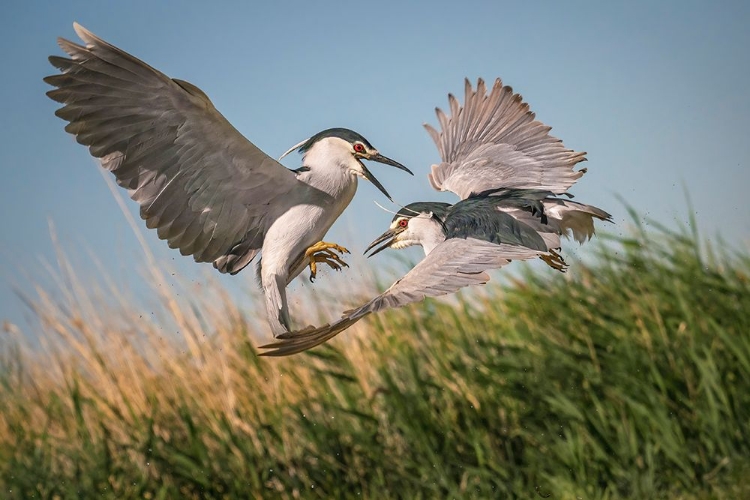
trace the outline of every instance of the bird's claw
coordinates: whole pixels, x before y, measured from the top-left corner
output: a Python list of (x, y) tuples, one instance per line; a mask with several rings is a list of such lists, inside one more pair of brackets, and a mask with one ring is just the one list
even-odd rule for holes
[(540, 259), (542, 260), (552, 268), (561, 272), (565, 272), (567, 270), (568, 266), (563, 257), (555, 249), (550, 249), (548, 254), (540, 255)]
[(321, 241), (308, 248), (305, 253), (305, 257), (309, 259), (310, 275), (310, 281), (314, 282), (317, 271), (317, 263), (325, 263), (334, 270), (339, 271), (344, 267), (349, 267), (347, 263), (342, 260), (333, 250), (343, 253), (350, 253), (348, 249), (336, 244), (323, 242)]
[(314, 254), (323, 251), (328, 251), (329, 254), (336, 255), (329, 249), (333, 249), (337, 251), (342, 254), (351, 252), (346, 248), (337, 244), (320, 241), (311, 246), (306, 250), (305, 255), (307, 258)]

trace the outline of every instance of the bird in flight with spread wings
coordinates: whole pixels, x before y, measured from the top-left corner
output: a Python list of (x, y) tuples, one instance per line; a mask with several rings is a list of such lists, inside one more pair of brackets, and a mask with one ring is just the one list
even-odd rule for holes
[(325, 326), (282, 334), (273, 343), (263, 346), (261, 355), (282, 356), (298, 353), (327, 341), (369, 314), (454, 292), (466, 286), (485, 284), (489, 279), (487, 270), (499, 268), (514, 260), (526, 260), (539, 257), (556, 270), (563, 271), (568, 267), (560, 254), (561, 236), (571, 236), (581, 244), (594, 235), (594, 219), (611, 221), (611, 215), (599, 208), (571, 201), (568, 190), (587, 170), (574, 170), (574, 166), (585, 159), (585, 153), (566, 149), (560, 140), (548, 134), (551, 128), (538, 121), (520, 95), (497, 79), (488, 95), (485, 84), (480, 78), (475, 91), (469, 81), (465, 81), (465, 101), (462, 108), (454, 96), (449, 95), (451, 117), (436, 109), (441, 131), (425, 125), (437, 146), (442, 162), (432, 166), (428, 181), (438, 191), (452, 191), (462, 200), (457, 203), (419, 202), (408, 204), (396, 213), (388, 230), (371, 244), (365, 253), (375, 248), (371, 256), (387, 248), (399, 249), (414, 245), (422, 246), (426, 257), (384, 292), (360, 307), (346, 312), (341, 319)]
[(312, 279), (320, 262), (337, 270), (346, 265), (338, 254), (349, 253), (344, 247), (321, 240), (353, 198), (359, 176), (372, 182), (390, 199), (386, 190), (361, 161), (372, 160), (411, 172), (399, 163), (382, 155), (362, 135), (342, 127), (324, 130), (290, 148), (304, 154), (301, 168), (290, 171), (246, 139), (224, 118), (200, 89), (186, 81), (173, 79), (75, 23), (73, 27), (85, 46), (60, 38), (57, 42), (70, 58), (52, 56), (48, 59), (61, 73), (43, 79), (56, 88), (46, 93), (52, 99), (64, 105), (54, 113), (69, 123), (64, 128), (91, 152), (140, 206), (140, 213), (148, 228), (156, 228), (159, 238), (198, 262), (211, 262), (220, 272), (236, 274), (261, 253), (258, 272), (265, 297), (269, 324), (275, 337), (291, 329), (285, 287), (309, 265)]

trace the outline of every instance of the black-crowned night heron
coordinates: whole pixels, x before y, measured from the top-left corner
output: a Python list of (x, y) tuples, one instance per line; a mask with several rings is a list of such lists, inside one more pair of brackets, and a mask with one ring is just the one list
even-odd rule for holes
[(418, 202), (407, 205), (396, 213), (388, 230), (371, 244), (366, 252), (381, 244), (371, 256), (388, 247), (398, 249), (420, 244), (426, 257), (383, 293), (360, 307), (347, 312), (341, 319), (331, 324), (281, 335), (276, 342), (262, 347), (268, 349), (261, 355), (280, 356), (297, 353), (323, 343), (371, 313), (402, 306), (431, 297), (452, 293), (466, 286), (484, 284), (490, 279), (486, 271), (504, 266), (513, 260), (524, 260), (539, 257), (555, 269), (562, 271), (567, 266), (559, 253), (561, 235), (571, 236), (582, 244), (594, 234), (593, 218), (610, 221), (611, 216), (602, 209), (560, 198), (587, 170), (573, 170), (574, 165), (585, 160), (585, 153), (566, 149), (560, 140), (549, 134), (550, 128), (537, 120), (521, 97), (497, 79), (488, 96), (484, 82), (479, 79), (476, 92), (466, 80), (464, 107), (460, 106), (454, 96), (449, 96), (451, 116), (446, 116), (440, 109), (436, 110), (442, 132), (425, 125), (438, 148), (443, 163), (433, 166), (428, 177), (432, 186), (439, 191), (452, 191), (462, 199), (458, 203)]
[(188, 82), (171, 78), (74, 23), (75, 31), (85, 43), (85, 47), (61, 38), (57, 41), (70, 58), (51, 56), (49, 61), (63, 73), (45, 78), (45, 82), (57, 87), (46, 94), (63, 105), (55, 114), (69, 122), (65, 128), (113, 173), (117, 181), (140, 206), (140, 213), (149, 228), (156, 228), (159, 237), (199, 262), (211, 262), (220, 272), (235, 274), (249, 264), (260, 251), (262, 255), (259, 274), (266, 301), (269, 323), (275, 336), (290, 330), (285, 287), (309, 265), (313, 277), (318, 262), (337, 269), (344, 264), (335, 251), (346, 252), (345, 248), (321, 240), (355, 195), (358, 176), (372, 181), (387, 197), (391, 197), (360, 160), (368, 159), (409, 171), (404, 166), (380, 154), (364, 137), (348, 129), (334, 128), (319, 133), (291, 148), (304, 154), (303, 167), (290, 171), (246, 139), (218, 112), (204, 92)]

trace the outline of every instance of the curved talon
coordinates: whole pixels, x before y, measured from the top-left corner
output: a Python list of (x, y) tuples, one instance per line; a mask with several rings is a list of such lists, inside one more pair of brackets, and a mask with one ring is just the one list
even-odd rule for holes
[(342, 254), (351, 252), (346, 248), (337, 244), (320, 241), (321, 242), (316, 243), (308, 248), (305, 253), (305, 256), (308, 257), (316, 253), (323, 251), (327, 251), (332, 254), (334, 253), (329, 250), (333, 249), (337, 251)]
[[(329, 261), (335, 261), (339, 265), (346, 267), (348, 267), (348, 264), (342, 260), (339, 256), (332, 252), (326, 251), (316, 254), (315, 258), (320, 257), (326, 260), (324, 261), (330, 265)], [(325, 260), (318, 260), (318, 262), (322, 262)], [(330, 266), (333, 267), (335, 266)]]
[(308, 248), (305, 252), (305, 257), (309, 259), (310, 275), (310, 282), (314, 282), (317, 272), (317, 263), (325, 263), (334, 270), (339, 271), (344, 267), (349, 267), (347, 263), (343, 261), (339, 255), (332, 250), (335, 250), (342, 254), (346, 253), (350, 253), (348, 249), (336, 244), (323, 242), (321, 241)]
[(540, 255), (540, 259), (542, 260), (552, 268), (561, 272), (565, 272), (567, 270), (568, 266), (563, 257), (555, 249), (550, 249), (548, 254)]

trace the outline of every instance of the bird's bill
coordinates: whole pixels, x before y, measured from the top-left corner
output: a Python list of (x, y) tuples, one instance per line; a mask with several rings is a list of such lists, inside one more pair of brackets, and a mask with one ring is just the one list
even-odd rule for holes
[(393, 166), (407, 172), (412, 175), (415, 175), (408, 168), (398, 162), (387, 157), (379, 153), (375, 153), (366, 157), (366, 159), (388, 165)]
[(372, 183), (391, 201), (393, 201), (391, 197), (384, 187), (374, 176), (364, 165), (360, 162), (362, 169), (362, 176), (368, 180)]
[[(401, 164), (379, 153), (372, 154), (368, 154), (356, 155), (360, 158), (374, 161), (396, 167), (405, 171), (412, 175), (414, 174), (407, 168)], [(371, 182), (391, 201), (393, 201), (389, 194), (383, 186), (365, 166), (360, 160), (360, 164), (362, 168), (362, 176)]]
[(367, 258), (371, 257), (385, 249), (390, 247), (396, 242), (399, 231), (393, 229), (389, 229), (380, 236), (370, 244), (367, 248), (364, 253), (367, 254), (372, 248), (385, 241), (385, 243), (373, 251)]

